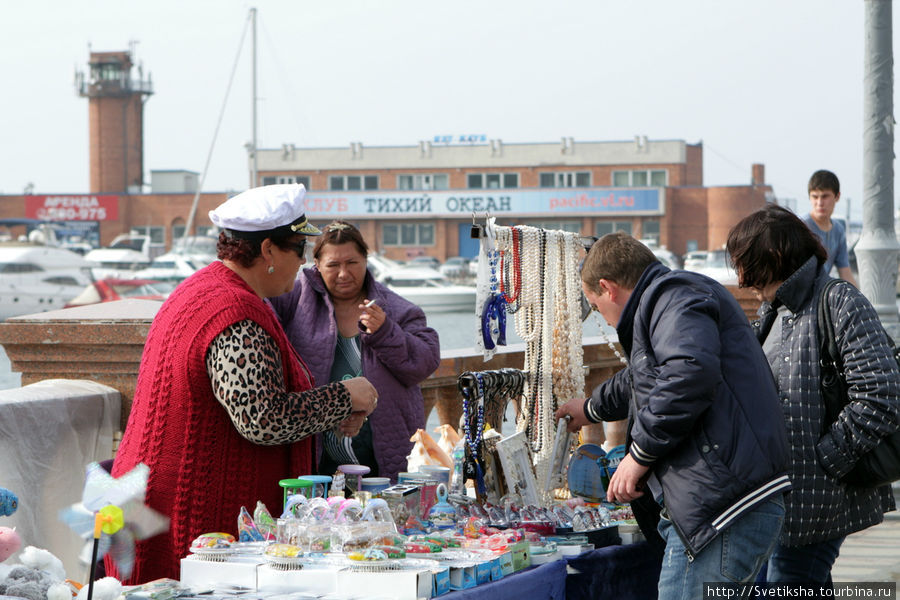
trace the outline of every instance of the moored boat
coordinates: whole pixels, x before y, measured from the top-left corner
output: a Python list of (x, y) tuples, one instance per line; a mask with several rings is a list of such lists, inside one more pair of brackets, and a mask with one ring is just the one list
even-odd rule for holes
[(425, 267), (402, 265), (380, 256), (369, 256), (368, 265), (375, 279), (411, 302), (421, 307), (426, 313), (474, 311), (475, 306), (476, 290), (474, 286), (455, 285), (437, 270)]
[(0, 242), (0, 321), (15, 316), (60, 309), (92, 282), (91, 271), (92, 263), (79, 254), (59, 247), (33, 243), (32, 242)]

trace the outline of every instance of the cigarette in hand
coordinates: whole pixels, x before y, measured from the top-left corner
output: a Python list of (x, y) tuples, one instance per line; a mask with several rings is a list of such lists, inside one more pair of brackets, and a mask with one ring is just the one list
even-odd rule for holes
[[(369, 329), (364, 325), (362, 321), (358, 321), (358, 327), (362, 332), (370, 333)], [(368, 308), (372, 306), (376, 303), (376, 299), (372, 299), (364, 304), (364, 308)]]

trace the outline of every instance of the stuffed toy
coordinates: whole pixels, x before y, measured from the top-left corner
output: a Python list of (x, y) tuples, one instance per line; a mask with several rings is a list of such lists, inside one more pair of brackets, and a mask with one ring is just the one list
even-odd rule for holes
[(21, 538), (14, 528), (0, 527), (0, 562), (4, 561), (17, 552), (21, 547)]
[[(94, 588), (92, 598), (96, 600), (115, 600), (121, 593), (122, 589), (122, 585), (120, 581), (113, 577), (106, 577), (94, 581)], [(76, 600), (86, 600), (88, 595), (88, 586), (86, 585), (79, 590)], [(54, 600), (49, 597), (48, 600)]]
[[(5, 596), (30, 600), (48, 600), (49, 589), (53, 588), (53, 597), (57, 600), (66, 600), (71, 597), (71, 591), (63, 582), (65, 578), (65, 572), (61, 561), (47, 550), (27, 546), (19, 557), (21, 565), (12, 567), (0, 581), (0, 597)], [(64, 587), (66, 595), (61, 594)]]
[(10, 516), (17, 510), (18, 498), (13, 492), (5, 488), (0, 488), (0, 516)]

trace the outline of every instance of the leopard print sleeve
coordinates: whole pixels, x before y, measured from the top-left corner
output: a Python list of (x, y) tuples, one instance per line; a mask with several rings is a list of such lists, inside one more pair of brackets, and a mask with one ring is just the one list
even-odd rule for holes
[(244, 320), (224, 329), (213, 341), (207, 350), (206, 367), (215, 396), (228, 413), (239, 434), (250, 442), (262, 445), (275, 445), (295, 442), (313, 434), (333, 429), (351, 413), (351, 398), (346, 388), (341, 383), (333, 383), (303, 392), (290, 393), (285, 390), (280, 353), (276, 343), (260, 325), (250, 320)]

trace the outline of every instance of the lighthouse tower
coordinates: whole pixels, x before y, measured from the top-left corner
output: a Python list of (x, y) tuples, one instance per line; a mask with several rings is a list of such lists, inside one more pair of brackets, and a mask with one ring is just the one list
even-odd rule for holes
[(76, 91), (80, 96), (89, 98), (90, 192), (94, 194), (117, 194), (140, 193), (143, 183), (143, 102), (153, 93), (151, 77), (144, 79), (141, 66), (138, 70), (137, 78), (132, 77), (132, 57), (130, 51), (114, 52), (91, 52), (87, 77), (83, 72), (76, 72)]

